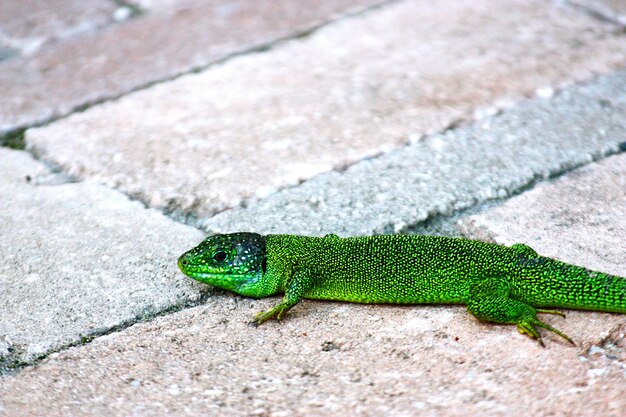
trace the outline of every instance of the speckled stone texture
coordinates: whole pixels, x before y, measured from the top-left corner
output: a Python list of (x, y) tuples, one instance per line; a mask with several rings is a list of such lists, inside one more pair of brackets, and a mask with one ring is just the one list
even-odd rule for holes
[(67, 345), (81, 342), (82, 338), (100, 334), (163, 311), (199, 301), (202, 292), (208, 288), (182, 278), (175, 264), (178, 254), (201, 239), (202, 234), (193, 228), (176, 223), (154, 210), (148, 209), (117, 192), (93, 183), (60, 183), (38, 162), (25, 153), (0, 148), (0, 282), (0, 366), (32, 361), (39, 356)]
[(381, 0), (319, 0), (306, 2), (306, 6), (289, 0), (260, 1), (250, 0), (186, 0), (167, 7), (159, 7), (117, 25), (110, 25), (100, 31), (86, 33), (45, 49), (34, 55), (0, 61), (0, 132), (44, 122), (86, 105), (113, 98), (142, 86), (167, 79), (245, 51), (271, 44), (279, 39), (294, 36), (347, 13), (353, 13), (381, 2)]
[(517, 193), (535, 182), (618, 151), (626, 135), (626, 71), (620, 71), (586, 84), (569, 88), (550, 99), (539, 98), (519, 104), (514, 108), (470, 126), (427, 137), (413, 144), (373, 159), (359, 162), (345, 171), (321, 175), (297, 187), (278, 192), (251, 206), (220, 213), (203, 223), (209, 232), (228, 232), (246, 230), (268, 233), (294, 233), (320, 235), (335, 233), (344, 236), (400, 232), (427, 219), (450, 214)]
[(42, 364), (25, 370), (15, 377), (0, 377), (0, 410), (11, 416), (27, 411), (33, 415), (143, 415), (322, 416), (353, 415), (357, 416), (404, 415), (461, 416), (473, 415), (592, 416), (621, 417), (626, 403), (623, 395), (626, 327), (622, 317), (596, 313), (571, 314), (566, 320), (548, 317), (548, 321), (574, 336), (580, 346), (572, 347), (549, 335), (546, 349), (518, 333), (514, 327), (478, 323), (462, 307), (440, 306), (371, 306), (312, 301), (301, 304), (281, 323), (271, 322), (257, 328), (246, 325), (252, 313), (269, 307), (278, 300), (251, 301), (227, 294), (209, 299), (208, 304), (131, 327), (125, 331), (99, 338), (88, 345), (53, 355)]
[(545, 1), (510, 0), (505, 2), (448, 0), (431, 2), (403, 1), (327, 26), (308, 37), (291, 41), (264, 53), (245, 55), (192, 75), (142, 91), (27, 133), (26, 141), (38, 154), (79, 178), (91, 178), (121, 190), (153, 206), (205, 217), (283, 188), (334, 168), (340, 169), (366, 157), (383, 153), (457, 121), (490, 112), (504, 103), (545, 88), (567, 84), (626, 63), (626, 43), (612, 25)]

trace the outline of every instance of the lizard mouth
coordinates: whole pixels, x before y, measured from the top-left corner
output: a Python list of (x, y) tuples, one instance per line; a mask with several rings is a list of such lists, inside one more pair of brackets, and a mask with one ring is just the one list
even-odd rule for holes
[(181, 271), (186, 275), (194, 279), (199, 280), (206, 281), (211, 280), (228, 278), (229, 279), (243, 279), (248, 276), (245, 274), (240, 274), (220, 272), (208, 272), (200, 265), (196, 265), (189, 263), (189, 261), (182, 258), (178, 260), (178, 266)]
[(193, 278), (200, 277), (200, 276), (207, 277), (211, 275), (220, 275), (215, 273), (206, 272), (206, 268), (203, 268), (202, 265), (192, 263), (184, 254), (179, 258), (177, 263), (179, 268), (184, 274), (189, 276)]
[(187, 276), (199, 282), (223, 289), (236, 292), (241, 285), (250, 281), (250, 277), (244, 274), (240, 274), (217, 272), (208, 272), (202, 269), (202, 267), (188, 264), (187, 265), (183, 264), (179, 261), (179, 267), (181, 267), (181, 271)]

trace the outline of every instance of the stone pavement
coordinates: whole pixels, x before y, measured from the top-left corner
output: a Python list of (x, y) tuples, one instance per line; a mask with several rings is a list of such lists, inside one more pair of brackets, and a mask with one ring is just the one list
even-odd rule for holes
[(175, 0), (0, 2), (0, 143), (17, 149), (0, 148), (0, 415), (365, 415), (455, 415), (622, 416), (626, 407), (626, 315), (569, 311), (566, 319), (546, 318), (578, 342), (574, 349), (549, 333), (543, 349), (511, 327), (479, 323), (460, 306), (382, 306), (304, 301), (282, 322), (248, 327), (249, 316), (276, 303), (277, 299), (252, 300), (209, 288), (184, 277), (176, 268), (176, 257), (211, 232), (243, 230), (321, 235), (423, 232), (462, 236), (507, 244), (525, 242), (542, 254), (626, 277), (626, 38), (623, 3), (609, 0), (352, 1), (276, 2)]

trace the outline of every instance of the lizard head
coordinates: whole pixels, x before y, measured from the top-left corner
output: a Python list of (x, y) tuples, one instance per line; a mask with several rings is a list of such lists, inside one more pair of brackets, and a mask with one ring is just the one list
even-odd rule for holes
[(260, 280), (266, 270), (266, 250), (265, 237), (255, 233), (234, 233), (232, 234), (221, 234), (208, 237), (197, 246), (180, 256), (178, 260), (178, 266), (184, 274), (198, 281), (220, 288), (246, 295), (247, 290)]

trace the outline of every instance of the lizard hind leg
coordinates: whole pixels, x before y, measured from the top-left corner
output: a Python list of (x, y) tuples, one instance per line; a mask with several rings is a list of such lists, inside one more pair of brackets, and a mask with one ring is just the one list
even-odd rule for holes
[(538, 313), (559, 315), (564, 317), (563, 313), (550, 310), (536, 309), (530, 305), (518, 300), (511, 298), (506, 284), (502, 284), (500, 280), (485, 279), (473, 285), (470, 289), (469, 299), (466, 304), (470, 313), (482, 321), (504, 324), (515, 324), (520, 332), (538, 341), (540, 345), (545, 346), (537, 328), (543, 328), (553, 332), (562, 337), (574, 346), (576, 344), (567, 335), (537, 318)]

